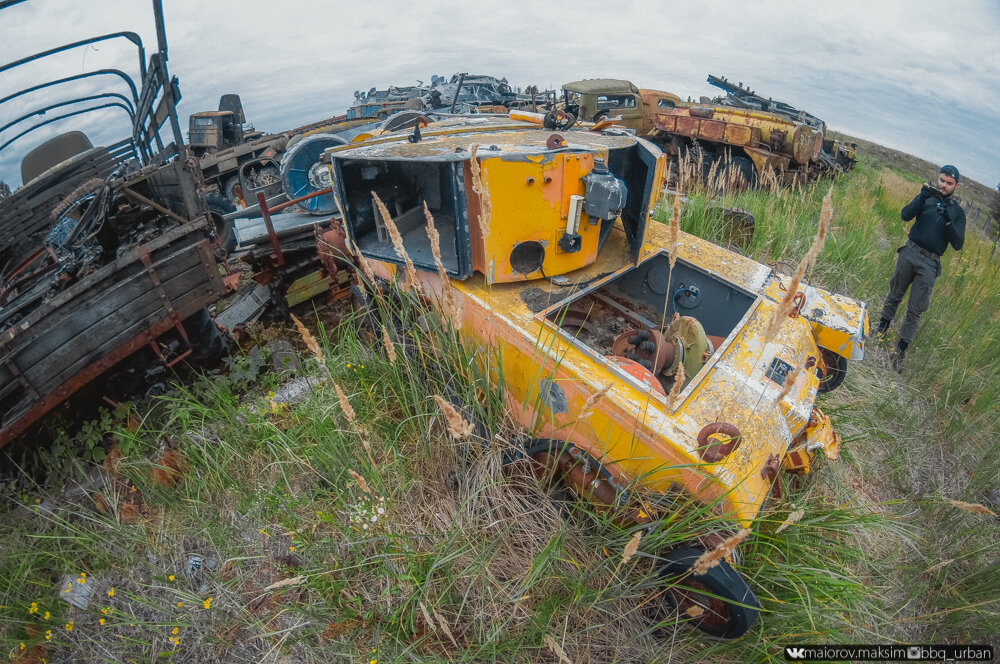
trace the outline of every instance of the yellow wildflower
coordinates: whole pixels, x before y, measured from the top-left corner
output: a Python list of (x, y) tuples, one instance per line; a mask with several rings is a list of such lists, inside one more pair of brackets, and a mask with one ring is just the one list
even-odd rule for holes
[(182, 608), (183, 606), (183, 602), (178, 602), (177, 605), (178, 608)]
[(74, 626), (74, 621), (69, 621), (71, 622), (66, 623), (65, 627), (66, 631), (72, 631)]
[(295, 546), (289, 546), (289, 551), (294, 552), (295, 550)]
[(179, 628), (175, 626), (171, 631), (172, 636), (173, 635), (177, 635), (179, 632)]
[(168, 576), (168, 581), (174, 581), (175, 579), (174, 574), (173, 576), (172, 574)]
[(203, 603), (203, 607), (207, 610), (211, 608), (211, 605), (214, 598), (212, 597), (208, 597), (207, 599), (202, 602)]
[(31, 602), (31, 604), (29, 608), (29, 614), (33, 614), (38, 612), (38, 606), (36, 602)]
[(105, 623), (106, 619), (104, 618), (100, 618), (99, 621), (99, 623), (102, 627)]
[(50, 640), (51, 638), (51, 630), (46, 630), (45, 637), (46, 640)]
[(48, 620), (50, 617), (50, 613), (49, 611), (45, 611), (43, 617), (44, 620)]
[(115, 593), (115, 589), (112, 587), (107, 591), (107, 595), (110, 597), (114, 597)]

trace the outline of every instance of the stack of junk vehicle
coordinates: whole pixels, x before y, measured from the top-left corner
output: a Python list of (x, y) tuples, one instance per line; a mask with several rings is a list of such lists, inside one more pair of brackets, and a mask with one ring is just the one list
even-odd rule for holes
[[(228, 148), (217, 144), (230, 134), (237, 143), (241, 134), (234, 126), (244, 119), (237, 95), (225, 95), (220, 102), (220, 111), (191, 116), (191, 142), (204, 146), (200, 166), (209, 170), (205, 180), (221, 184), (222, 193), (238, 201), (244, 210), (219, 212), (226, 223), (233, 223), (233, 238), (226, 238), (228, 251), (238, 253), (250, 265), (258, 284), (247, 287), (233, 305), (218, 315), (217, 322), (229, 331), (276, 306), (280, 312), (328, 290), (336, 298), (344, 297), (349, 291), (348, 273), (339, 268), (337, 257), (347, 252), (340, 224), (330, 218), (340, 213), (330, 185), (328, 168), (318, 160), (326, 149), (398, 130), (409, 130), (446, 117), (506, 113), (509, 108), (542, 107), (551, 96), (531, 92), (524, 94), (514, 92), (504, 79), (479, 75), (455, 74), (450, 80), (435, 75), (430, 86), (391, 87), (384, 91), (355, 92), (355, 104), (343, 115), (274, 136), (264, 136)], [(211, 130), (195, 134), (196, 124)], [(225, 175), (216, 168), (219, 163), (227, 164)], [(316, 258), (316, 242), (320, 247), (318, 264)]]
[(672, 246), (668, 227), (650, 218), (664, 183), (666, 157), (653, 143), (617, 128), (555, 133), (542, 127), (545, 115), (512, 111), (509, 118), (466, 116), (329, 149), (325, 154), (351, 252), (366, 259), (377, 281), (420, 292), (423, 302), (451, 323), (494, 379), (502, 381), (509, 412), (533, 435), (517, 456), (560, 477), (578, 494), (628, 526), (647, 523), (679, 493), (704, 502), (727, 519), (731, 529), (655, 554), (659, 572), (675, 581), (669, 596), (699, 628), (726, 639), (740, 636), (757, 621), (759, 602), (745, 580), (726, 561), (701, 573), (692, 568), (699, 556), (757, 517), (769, 495), (781, 492), (781, 472), (808, 473), (818, 450), (836, 460), (840, 441), (829, 419), (816, 406), (816, 395), (841, 385), (849, 361), (862, 359), (868, 322), (864, 303), (805, 285), (790, 294), (791, 279), (762, 264), (685, 233)]
[(712, 99), (703, 96), (699, 102), (685, 101), (673, 93), (638, 88), (628, 80), (592, 79), (565, 84), (561, 106), (577, 119), (597, 122), (611, 119), (653, 141), (675, 160), (686, 158), (700, 164), (701, 175), (706, 175), (715, 163), (736, 170), (746, 183), (752, 185), (771, 172), (781, 182), (803, 181), (827, 173), (842, 173), (850, 170), (855, 162), (854, 146), (826, 138), (826, 125), (821, 119), (786, 104), (762, 97), (741, 85), (735, 85), (722, 78), (709, 76), (708, 81), (726, 91), (726, 96)]
[(347, 112), (348, 119), (384, 119), (403, 110), (424, 112), (460, 114), (497, 112), (504, 113), (514, 108), (536, 108), (551, 103), (553, 93), (540, 93), (534, 85), (525, 92), (515, 92), (508, 83), (506, 78), (498, 79), (490, 75), (454, 74), (449, 80), (434, 74), (428, 87), (420, 83), (415, 86), (391, 86), (384, 91), (373, 88), (366, 93), (355, 91), (355, 101)]

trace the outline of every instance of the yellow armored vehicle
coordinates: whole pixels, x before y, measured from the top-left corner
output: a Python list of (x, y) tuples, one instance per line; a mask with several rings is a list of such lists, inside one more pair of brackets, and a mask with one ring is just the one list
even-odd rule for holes
[[(681, 232), (672, 241), (668, 226), (650, 220), (664, 182), (665, 156), (654, 144), (623, 131), (566, 131), (558, 135), (527, 122), (480, 118), (436, 124), (330, 149), (325, 154), (351, 249), (377, 277), (415, 289), (453, 321), (464, 342), (482, 350), (478, 355), (502, 381), (510, 413), (537, 438), (523, 453), (558, 470), (576, 491), (601, 506), (622, 505), (621, 521), (639, 524), (650, 518), (647, 507), (626, 498), (625, 486), (638, 496), (683, 491), (724, 511), (735, 528), (750, 525), (778, 481), (780, 469), (806, 472), (817, 448), (836, 458), (839, 439), (815, 403), (817, 392), (837, 386), (848, 361), (862, 359), (867, 322), (865, 304), (808, 286), (791, 295), (794, 305), (787, 313), (777, 312), (791, 281), (761, 264)], [(697, 624), (705, 631), (724, 638), (737, 638), (755, 623), (759, 604), (746, 582), (727, 562), (696, 575), (691, 568), (705, 542), (660, 555), (661, 569), (690, 572), (676, 601), (703, 607)]]

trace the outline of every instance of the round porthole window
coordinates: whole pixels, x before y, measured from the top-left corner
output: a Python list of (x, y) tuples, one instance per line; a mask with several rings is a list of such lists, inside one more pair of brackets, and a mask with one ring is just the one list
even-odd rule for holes
[(516, 244), (510, 254), (509, 260), (511, 266), (516, 272), (524, 274), (529, 274), (538, 270), (541, 268), (544, 260), (545, 250), (541, 243), (534, 241), (528, 241)]

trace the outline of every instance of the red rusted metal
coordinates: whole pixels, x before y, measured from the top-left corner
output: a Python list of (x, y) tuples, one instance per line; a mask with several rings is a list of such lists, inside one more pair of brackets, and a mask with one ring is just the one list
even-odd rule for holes
[(267, 205), (263, 192), (258, 192), (257, 195), (258, 202), (268, 233), (273, 251), (274, 258), (273, 262), (276, 268), (284, 265), (284, 257), (281, 248), (280, 242), (274, 229), (270, 216), (270, 211)]
[(781, 460), (776, 454), (770, 454), (761, 470), (761, 477), (772, 482), (772, 496), (777, 499), (781, 498), (783, 494), (781, 484), (779, 471), (781, 467)]
[(702, 460), (708, 463), (716, 463), (737, 449), (741, 441), (741, 435), (739, 429), (732, 424), (721, 422), (714, 422), (703, 427), (698, 434), (698, 453)]
[(0, 448), (22, 433), (42, 416), (81, 388), (116, 364), (174, 327), (173, 321), (163, 320), (152, 325), (132, 339), (122, 344), (99, 360), (89, 365), (73, 376), (54, 391), (42, 399), (0, 432)]
[(186, 332), (181, 324), (181, 320), (171, 302), (163, 287), (158, 274), (153, 266), (150, 253), (145, 245), (139, 245), (137, 252), (164, 307), (170, 319), (178, 329), (185, 344), (189, 344)]

